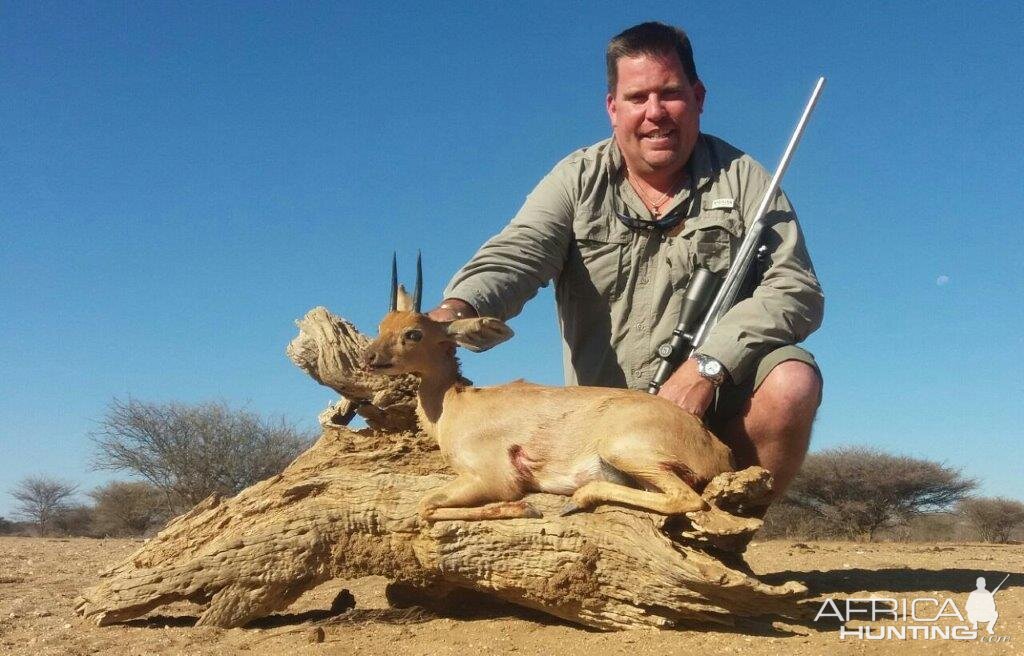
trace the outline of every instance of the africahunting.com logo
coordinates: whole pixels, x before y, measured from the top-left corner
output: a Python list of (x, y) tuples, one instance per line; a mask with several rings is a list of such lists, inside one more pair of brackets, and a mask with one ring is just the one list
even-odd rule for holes
[[(985, 577), (978, 577), (975, 583), (976, 589), (970, 593), (962, 608), (951, 598), (942, 600), (933, 597), (894, 598), (874, 596), (863, 598), (848, 598), (837, 601), (830, 597), (823, 602), (813, 621), (832, 620), (840, 621), (839, 640), (949, 640), (995, 642), (1009, 642), (1009, 636), (998, 635), (995, 630), (999, 615), (994, 596), (1009, 577), (1009, 573), (993, 590), (988, 591)], [(861, 621), (869, 624), (850, 627), (845, 624), (851, 621)]]

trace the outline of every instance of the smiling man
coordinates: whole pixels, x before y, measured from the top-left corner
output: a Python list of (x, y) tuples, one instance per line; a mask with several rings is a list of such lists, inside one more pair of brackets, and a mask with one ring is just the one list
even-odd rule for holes
[[(657, 367), (656, 347), (668, 339), (679, 318), (682, 294), (697, 265), (724, 275), (771, 178), (756, 161), (724, 141), (699, 131), (706, 91), (696, 71), (689, 39), (682, 30), (658, 23), (643, 23), (614, 36), (607, 48), (608, 93), (605, 101), (614, 136), (568, 155), (537, 185), (513, 220), (456, 274), (445, 291), (445, 301), (429, 313), (439, 321), (479, 315), (509, 319), (549, 281), (556, 280), (556, 299), (563, 338), (566, 384), (646, 388)], [(777, 495), (787, 486), (803, 462), (821, 393), (821, 376), (812, 356), (796, 345), (820, 325), (824, 301), (792, 207), (781, 191), (773, 201), (764, 240), (769, 255), (751, 276), (741, 299), (710, 332), (695, 357), (684, 363), (659, 390), (661, 395), (700, 417), (732, 448), (739, 468), (758, 463), (774, 473)]]

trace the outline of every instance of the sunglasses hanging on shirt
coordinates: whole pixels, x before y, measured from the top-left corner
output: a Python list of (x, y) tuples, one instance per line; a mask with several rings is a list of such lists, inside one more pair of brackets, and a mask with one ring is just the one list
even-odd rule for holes
[(663, 218), (651, 221), (632, 217), (619, 212), (615, 212), (616, 216), (621, 223), (631, 230), (644, 230), (651, 231), (655, 230), (664, 231), (668, 230), (676, 226), (685, 219), (686, 213), (677, 211), (671, 213)]

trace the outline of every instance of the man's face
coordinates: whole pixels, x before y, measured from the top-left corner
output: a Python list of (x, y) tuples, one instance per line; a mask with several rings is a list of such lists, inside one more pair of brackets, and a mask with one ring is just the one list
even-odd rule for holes
[(620, 58), (617, 63), (618, 78), (615, 92), (607, 96), (606, 104), (616, 141), (629, 167), (639, 175), (674, 175), (684, 166), (693, 150), (699, 131), (699, 120), (706, 92), (700, 81), (692, 85), (688, 81), (677, 55), (671, 53), (663, 55), (628, 57)]

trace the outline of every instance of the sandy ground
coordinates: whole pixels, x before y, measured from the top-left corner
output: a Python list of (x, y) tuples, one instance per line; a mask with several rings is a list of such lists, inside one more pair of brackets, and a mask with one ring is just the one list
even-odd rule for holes
[[(507, 606), (479, 606), (448, 618), (417, 609), (389, 609), (383, 595), (385, 580), (376, 577), (327, 583), (301, 597), (285, 614), (273, 616), (250, 628), (227, 630), (193, 627), (196, 608), (183, 603), (165, 607), (144, 618), (124, 625), (98, 628), (72, 615), (73, 600), (80, 590), (94, 584), (98, 573), (138, 549), (139, 541), (121, 540), (0, 538), (0, 654), (30, 655), (41, 654), (394, 654), (482, 655), (495, 654), (635, 655), (744, 653), (767, 654), (881, 653), (944, 654), (1017, 654), (1024, 645), (1024, 545), (805, 543), (785, 541), (753, 542), (747, 554), (753, 570), (772, 583), (793, 579), (805, 581), (818, 597), (807, 606), (813, 616), (825, 598), (834, 598), (842, 608), (845, 599), (885, 596), (903, 599), (934, 597), (940, 605), (951, 599), (961, 614), (978, 575), (988, 578), (990, 588), (1008, 573), (1012, 576), (994, 598), (1000, 613), (993, 638), (966, 640), (840, 639), (837, 622), (823, 620), (802, 625), (778, 624), (775, 631), (694, 627), (685, 630), (600, 633), (555, 621), (539, 614)], [(935, 623), (907, 621), (849, 622), (848, 627), (950, 626), (962, 624), (952, 615)], [(330, 613), (331, 602), (345, 588), (355, 596), (356, 607), (341, 614)], [(921, 602), (919, 617), (927, 620), (938, 612), (935, 603)], [(320, 627), (324, 641), (312, 642)]]

